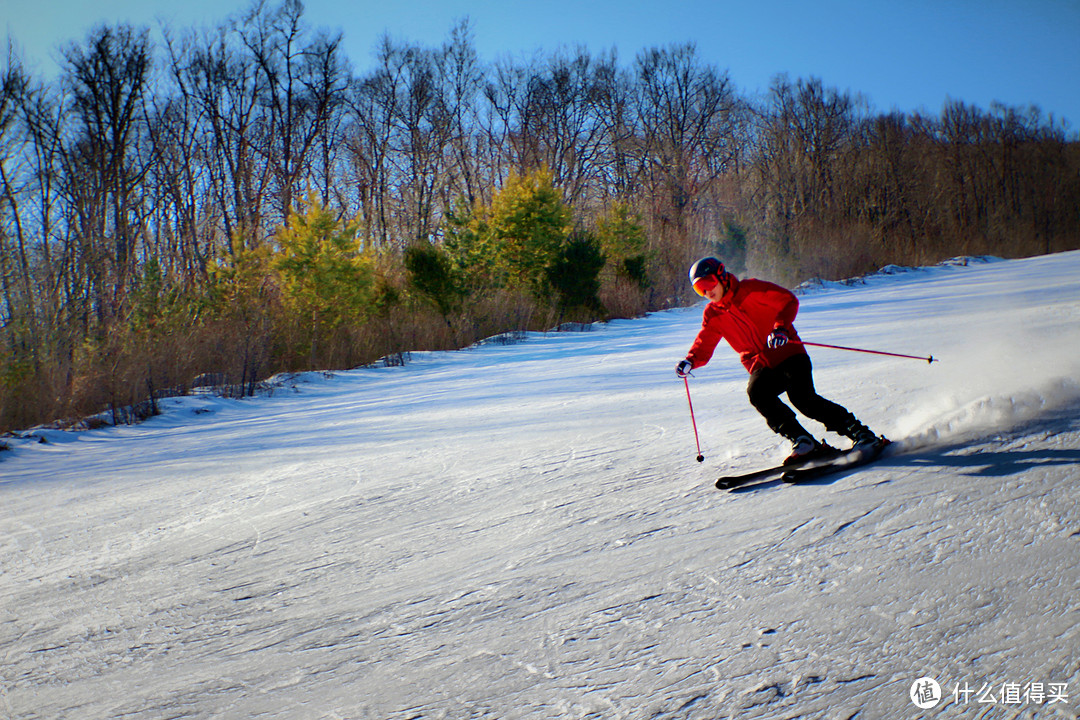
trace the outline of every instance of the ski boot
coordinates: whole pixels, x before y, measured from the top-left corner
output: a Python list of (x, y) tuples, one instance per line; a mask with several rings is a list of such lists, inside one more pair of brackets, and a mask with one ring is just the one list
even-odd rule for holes
[(852, 450), (859, 450), (872, 448), (880, 444), (889, 442), (886, 439), (877, 435), (866, 426), (856, 420), (839, 433), (853, 442)]
[(792, 439), (793, 446), (792, 453), (783, 461), (783, 465), (788, 466), (799, 465), (817, 459), (835, 455), (838, 451), (827, 444), (819, 442), (809, 435), (802, 435)]

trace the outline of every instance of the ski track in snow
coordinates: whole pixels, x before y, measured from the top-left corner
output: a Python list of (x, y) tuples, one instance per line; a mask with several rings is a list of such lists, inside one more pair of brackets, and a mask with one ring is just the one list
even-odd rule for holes
[[(716, 476), (772, 463), (786, 451), (745, 400), (745, 371), (725, 345), (690, 382), (706, 463), (697, 464), (684, 387), (672, 372), (700, 323), (701, 306), (601, 325), (595, 332), (535, 334), (519, 345), (489, 345), (453, 353), (417, 353), (406, 367), (304, 375), (272, 397), (241, 401), (196, 396), (165, 401), (166, 413), (141, 425), (79, 433), (39, 430), (47, 445), (21, 439), (0, 461), (0, 710), (3, 718), (712, 718), (1075, 717), (1080, 700), (1080, 514), (1076, 486), (1080, 459), (1080, 252), (1040, 258), (923, 269), (805, 293), (797, 324), (804, 339), (936, 356), (934, 365), (824, 350), (813, 351), (818, 389), (897, 441), (895, 450), (872, 466), (796, 486), (774, 483), (725, 494), (711, 487)], [(953, 686), (1067, 682), (1070, 702), (1005, 706), (956, 703)], [(921, 712), (907, 699), (911, 682), (926, 675), (939, 680), (946, 698), (936, 710)]]

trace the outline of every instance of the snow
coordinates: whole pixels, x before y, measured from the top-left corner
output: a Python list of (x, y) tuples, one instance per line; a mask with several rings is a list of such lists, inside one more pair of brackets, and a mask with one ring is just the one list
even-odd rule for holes
[[(1075, 717), (1080, 703), (1080, 492), (1080, 251), (1037, 258), (888, 270), (851, 285), (825, 284), (804, 291), (797, 327), (805, 340), (935, 356), (935, 364), (822, 349), (813, 350), (817, 388), (899, 443), (900, 451), (862, 470), (796, 486), (773, 484), (728, 494), (712, 488), (715, 477), (775, 462), (787, 451), (746, 401), (746, 372), (726, 346), (689, 381), (706, 462), (698, 464), (684, 386), (673, 371), (699, 327), (701, 306), (596, 326), (592, 332), (532, 334), (522, 343), (414, 355), (406, 366), (298, 376), (269, 397), (239, 401), (199, 395), (165, 401), (165, 414), (140, 425), (79, 432), (37, 430), (0, 457), (0, 718), (771, 718), (1000, 717)], [(914, 680), (936, 678), (943, 697), (937, 708), (920, 712), (908, 697)]]

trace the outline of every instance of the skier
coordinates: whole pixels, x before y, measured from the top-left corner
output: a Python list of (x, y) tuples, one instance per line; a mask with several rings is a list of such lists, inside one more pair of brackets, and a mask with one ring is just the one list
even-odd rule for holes
[(792, 452), (783, 464), (792, 465), (836, 453), (836, 449), (814, 438), (800, 423), (795, 414), (778, 396), (786, 392), (791, 404), (803, 414), (820, 422), (829, 430), (851, 439), (854, 447), (871, 446), (883, 441), (845, 408), (820, 396), (814, 388), (811, 362), (793, 326), (799, 303), (795, 295), (779, 285), (752, 278), (741, 280), (725, 269), (723, 263), (715, 257), (706, 257), (694, 263), (688, 274), (696, 292), (710, 301), (704, 310), (702, 326), (686, 357), (677, 364), (676, 371), (680, 378), (709, 362), (719, 341), (724, 338), (737, 353), (750, 375), (747, 391), (751, 403), (765, 419), (771, 429), (792, 442)]

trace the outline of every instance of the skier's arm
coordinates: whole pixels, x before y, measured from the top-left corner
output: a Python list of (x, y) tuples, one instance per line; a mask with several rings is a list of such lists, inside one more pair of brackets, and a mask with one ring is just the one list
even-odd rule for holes
[(711, 358), (716, 347), (722, 338), (722, 334), (711, 321), (711, 314), (706, 311), (701, 328), (686, 357), (695, 369), (708, 363)]
[(773, 317), (765, 342), (766, 348), (775, 349), (785, 346), (789, 340), (798, 338), (793, 326), (793, 322), (799, 309), (799, 302), (796, 296), (787, 289), (772, 283), (760, 282), (753, 299), (759, 308), (766, 311), (765, 319), (770, 313)]
[(791, 329), (799, 308), (799, 302), (797, 297), (789, 291), (778, 286), (776, 290), (770, 293), (770, 300), (777, 309), (777, 313), (774, 325), (774, 329)]

